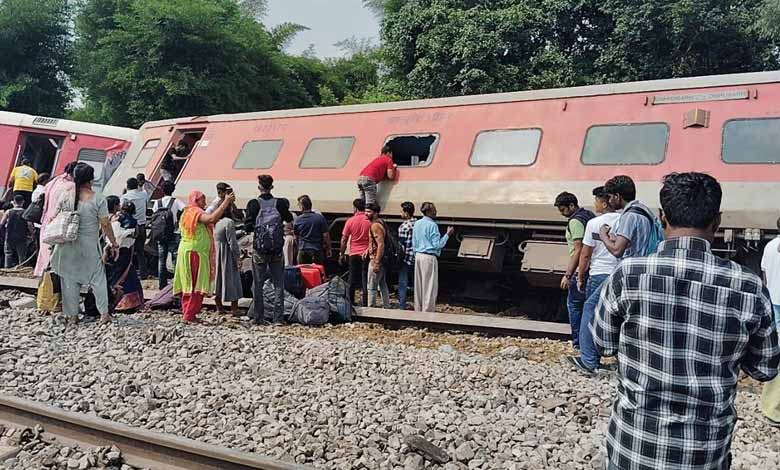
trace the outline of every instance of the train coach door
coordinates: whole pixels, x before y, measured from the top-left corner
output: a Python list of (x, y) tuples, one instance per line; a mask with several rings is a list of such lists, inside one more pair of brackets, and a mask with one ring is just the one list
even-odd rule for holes
[(20, 164), (23, 159), (29, 159), (33, 168), (39, 173), (47, 173), (51, 174), (56, 165), (58, 159), (63, 146), (64, 137), (59, 135), (34, 133), (28, 132), (21, 132), (20, 134), (16, 157), (12, 168)]
[[(22, 160), (29, 159), (32, 167), (36, 170), (38, 174), (45, 173), (51, 174), (56, 165), (64, 143), (64, 137), (60, 135), (28, 132), (20, 132), (13, 160), (3, 164), (10, 164), (5, 170), (6, 174), (6, 186), (10, 179), (10, 175), (13, 169), (20, 164)], [(9, 202), (12, 188), (7, 188), (4, 201)]]
[[(206, 129), (201, 128), (195, 129), (180, 130), (175, 133), (153, 173), (149, 179), (158, 185), (167, 178), (177, 183), (181, 175), (192, 157), (201, 143), (201, 139)], [(162, 197), (161, 193), (155, 192), (154, 199)]]

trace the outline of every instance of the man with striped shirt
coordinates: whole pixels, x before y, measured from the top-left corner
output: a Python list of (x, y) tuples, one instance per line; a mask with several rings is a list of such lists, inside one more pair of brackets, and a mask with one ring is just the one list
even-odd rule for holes
[(715, 179), (701, 172), (666, 175), (660, 195), (667, 238), (651, 256), (625, 259), (604, 284), (592, 327), (594, 343), (603, 356), (618, 355), (618, 387), (607, 435), (608, 469), (614, 470), (724, 470), (730, 467), (730, 448), (736, 417), (734, 405), (740, 368), (758, 381), (769, 381), (777, 375), (780, 351), (770, 300), (759, 276), (734, 262), (717, 257), (711, 252), (711, 244), (720, 223), (721, 187)]

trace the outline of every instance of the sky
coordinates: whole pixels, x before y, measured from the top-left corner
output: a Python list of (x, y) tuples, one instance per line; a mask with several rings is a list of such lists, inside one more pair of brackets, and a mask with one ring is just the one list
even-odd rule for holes
[(361, 0), (268, 0), (268, 13), (263, 21), (269, 29), (274, 26), (286, 22), (291, 22), (301, 24), (310, 28), (310, 30), (299, 33), (286, 51), (292, 54), (299, 54), (307, 49), (310, 44), (314, 44), (316, 55), (321, 58), (342, 56), (343, 52), (333, 45), (339, 41), (354, 36), (358, 38), (372, 38), (374, 43), (378, 43), (379, 27), (378, 20), (373, 13), (363, 7)]

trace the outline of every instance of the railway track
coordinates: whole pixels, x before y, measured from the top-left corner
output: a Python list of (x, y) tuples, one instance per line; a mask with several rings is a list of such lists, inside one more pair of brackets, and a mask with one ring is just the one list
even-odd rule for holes
[(31, 428), (39, 424), (44, 428), (44, 438), (54, 439), (60, 444), (83, 448), (114, 445), (121, 449), (125, 462), (135, 467), (156, 470), (312, 470), (312, 467), (284, 462), (261, 456), (232, 450), (188, 439), (135, 428), (95, 417), (66, 411), (29, 400), (0, 395), (0, 422), (10, 428)]
[[(568, 324), (530, 320), (522, 318), (500, 316), (485, 314), (433, 313), (393, 310), (377, 308), (357, 308), (357, 321), (379, 323), (392, 328), (415, 327), (422, 327), (440, 331), (477, 332), (489, 335), (504, 336), (543, 337), (554, 339), (568, 339), (570, 335), (570, 328)], [(14, 289), (32, 293), (37, 292), (37, 281), (33, 279), (5, 276), (0, 276), (0, 289)], [(158, 291), (144, 290), (144, 297), (150, 300)], [(249, 305), (250, 299), (242, 299), (239, 306), (246, 309)], [(213, 299), (205, 299), (204, 304), (213, 306)]]

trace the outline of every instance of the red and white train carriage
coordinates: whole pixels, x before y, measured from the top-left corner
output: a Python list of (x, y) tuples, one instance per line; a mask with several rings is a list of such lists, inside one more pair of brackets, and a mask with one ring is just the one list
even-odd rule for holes
[(138, 133), (135, 129), (126, 128), (0, 111), (0, 175), (4, 175), (0, 189), (0, 195), (4, 192), (12, 169), (21, 162), (22, 158), (29, 158), (38, 173), (48, 173), (54, 175), (61, 173), (66, 165), (73, 161), (81, 161), (89, 164), (95, 168), (96, 182), (99, 187), (104, 183), (103, 172), (104, 167), (119, 164)]
[(292, 198), (307, 193), (333, 224), (334, 236), (341, 227), (339, 222), (350, 214), (359, 172), (377, 154), (384, 143), (391, 143), (400, 169), (397, 181), (381, 183), (379, 200), (386, 214), (397, 214), (402, 201), (435, 201), (443, 223), (456, 225), (458, 233), (442, 257), (450, 268), (519, 276), (531, 283), (556, 283), (567, 253), (562, 243), (564, 222), (551, 203), (563, 189), (574, 193), (587, 205), (591, 200), (591, 189), (617, 174), (628, 174), (637, 182), (639, 199), (657, 207), (659, 182), (666, 173), (693, 170), (707, 172), (720, 179), (724, 189), (722, 242), (718, 249), (745, 262), (755, 262), (760, 241), (777, 231), (775, 221), (780, 214), (776, 197), (780, 190), (780, 72), (763, 72), (377, 104), (181, 118), (147, 123), (142, 127), (123, 164), (108, 183), (107, 193), (120, 193), (127, 178), (142, 171), (159, 181), (159, 164), (165, 152), (182, 139), (195, 147), (177, 178), (177, 194), (182, 197), (195, 188), (211, 193), (219, 180), (232, 184), (241, 205), (257, 195), (257, 174), (270, 173), (276, 179), (275, 195)]

